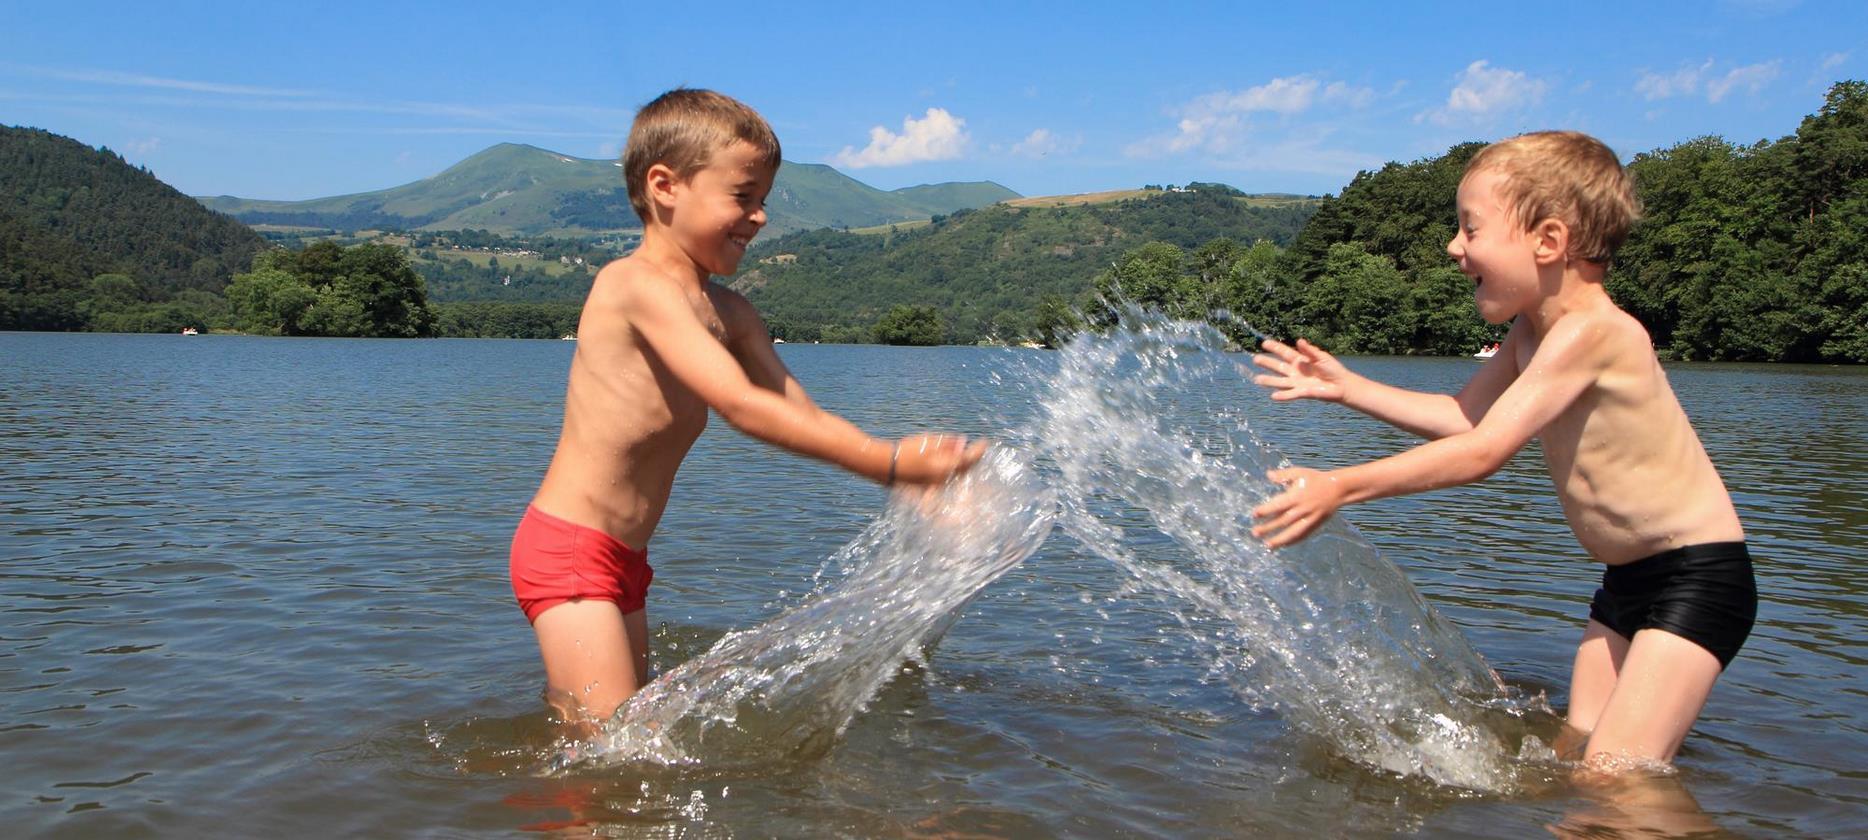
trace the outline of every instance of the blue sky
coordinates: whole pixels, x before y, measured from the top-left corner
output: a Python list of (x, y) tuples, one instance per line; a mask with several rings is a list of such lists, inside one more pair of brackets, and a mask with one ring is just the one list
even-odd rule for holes
[(1249, 191), (1336, 192), (1360, 169), (1438, 154), (1454, 143), (1541, 128), (1576, 128), (1597, 134), (1626, 157), (1709, 133), (1746, 143), (1790, 134), (1835, 79), (1868, 77), (1868, 3), (1773, 0), (1535, 4), (1251, 3), (818, 4), (81, 2), (0, 1), (0, 124), (34, 126), (115, 150), (188, 194), (300, 199), (379, 189), (422, 179), (496, 142), (524, 142), (582, 158), (614, 157), (634, 109), (670, 86), (711, 87), (748, 101), (775, 125), (790, 161), (827, 163), (882, 189), (951, 180), (993, 180), (1030, 196), (1203, 180), (1229, 183)]

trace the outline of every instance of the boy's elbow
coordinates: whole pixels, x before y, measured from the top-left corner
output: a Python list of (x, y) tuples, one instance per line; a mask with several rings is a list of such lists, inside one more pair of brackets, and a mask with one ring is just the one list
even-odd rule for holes
[(1481, 436), (1464, 454), (1462, 471), (1465, 475), (1465, 483), (1485, 479), (1502, 469), (1515, 453), (1517, 448)]
[(711, 406), (721, 419), (734, 428), (742, 432), (756, 435), (756, 430), (761, 427), (760, 418), (765, 413), (754, 399), (750, 399), (745, 395), (740, 395), (733, 398), (721, 401)]
[(744, 398), (724, 402), (714, 407), (715, 412), (728, 424), (741, 433), (776, 445), (790, 447), (789, 441), (786, 405), (782, 399), (775, 396), (763, 398), (757, 395), (750, 395)]

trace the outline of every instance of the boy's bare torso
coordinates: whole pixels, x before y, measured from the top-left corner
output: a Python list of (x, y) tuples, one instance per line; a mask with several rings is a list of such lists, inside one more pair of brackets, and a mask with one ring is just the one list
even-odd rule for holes
[[(1539, 431), (1544, 458), (1571, 529), (1594, 559), (1612, 565), (1635, 561), (1678, 546), (1743, 539), (1743, 532), (1729, 495), (1671, 388), (1644, 329), (1627, 313), (1610, 306), (1564, 316), (1589, 319), (1601, 368), (1593, 383), (1564, 411)], [(1538, 337), (1523, 328), (1512, 361), (1522, 372), (1537, 350)]]
[[(625, 284), (666, 280), (644, 275), (651, 270), (618, 259), (600, 271), (584, 307), (566, 395), (565, 416), (556, 451), (533, 503), (552, 515), (606, 532), (632, 547), (644, 550), (667, 504), (679, 465), (708, 422), (708, 406), (698, 394), (681, 384), (629, 323)], [(686, 294), (696, 316), (727, 348), (735, 344), (732, 308), (722, 303), (731, 292), (710, 281)]]

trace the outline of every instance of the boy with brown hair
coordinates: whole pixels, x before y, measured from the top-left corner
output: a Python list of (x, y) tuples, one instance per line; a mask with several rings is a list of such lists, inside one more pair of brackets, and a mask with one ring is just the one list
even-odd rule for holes
[(1716, 680), (1744, 642), (1755, 618), (1756, 589), (1743, 531), (1726, 489), (1677, 400), (1642, 325), (1612, 302), (1601, 284), (1609, 262), (1640, 212), (1629, 178), (1610, 148), (1580, 132), (1538, 132), (1488, 145), (1469, 162), (1457, 192), (1458, 230), (1446, 249), (1474, 284), (1478, 310), (1488, 323), (1513, 322), (1500, 349), (1456, 395), (1408, 392), (1361, 377), (1312, 344), (1266, 341), (1254, 362), (1266, 371), (1253, 378), (1279, 401), (1306, 398), (1337, 402), (1431, 440), (1409, 451), (1369, 463), (1327, 472), (1295, 467), (1269, 472), (1286, 489), (1254, 510), (1257, 534), (1272, 548), (1300, 541), (1343, 504), (1475, 482), (1493, 473), (1534, 437), (1538, 438), (1563, 511), (1584, 550), (1607, 567), (1574, 661), (1567, 720), (1588, 767), (1610, 770), (1673, 759)]
[(515, 595), (537, 635), (546, 671), (546, 699), (570, 721), (607, 719), (647, 678), (647, 632), (644, 595), (652, 577), (645, 550), (670, 496), (677, 470), (713, 411), (745, 434), (886, 484), (938, 484), (975, 463), (986, 447), (960, 436), (920, 435), (890, 444), (817, 407), (775, 354), (768, 330), (749, 301), (709, 278), (732, 273), (768, 217), (763, 206), (781, 162), (779, 143), (764, 118), (737, 100), (706, 90), (676, 89), (643, 106), (634, 120), (622, 162), (629, 197), (645, 228), (640, 247), (600, 269), (584, 305), (568, 382), (561, 434), (551, 463), (513, 538), (510, 569)]

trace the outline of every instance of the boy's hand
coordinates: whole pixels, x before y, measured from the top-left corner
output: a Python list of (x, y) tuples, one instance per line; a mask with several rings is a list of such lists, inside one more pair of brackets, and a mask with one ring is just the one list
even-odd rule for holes
[(1330, 473), (1313, 469), (1293, 467), (1268, 471), (1267, 478), (1287, 488), (1283, 492), (1253, 509), (1253, 517), (1266, 521), (1253, 527), (1252, 535), (1263, 540), (1268, 547), (1276, 549), (1305, 539), (1343, 504), (1344, 491), (1338, 479)]
[(894, 482), (901, 484), (938, 484), (969, 468), (983, 456), (989, 443), (983, 440), (970, 443), (964, 435), (922, 434), (904, 438), (897, 443), (893, 475)]
[(1268, 372), (1253, 377), (1253, 383), (1275, 390), (1270, 397), (1278, 402), (1306, 398), (1337, 402), (1343, 401), (1345, 383), (1353, 376), (1346, 367), (1326, 352), (1305, 340), (1299, 338), (1296, 348), (1268, 338), (1261, 345), (1264, 352), (1253, 357), (1253, 363)]

